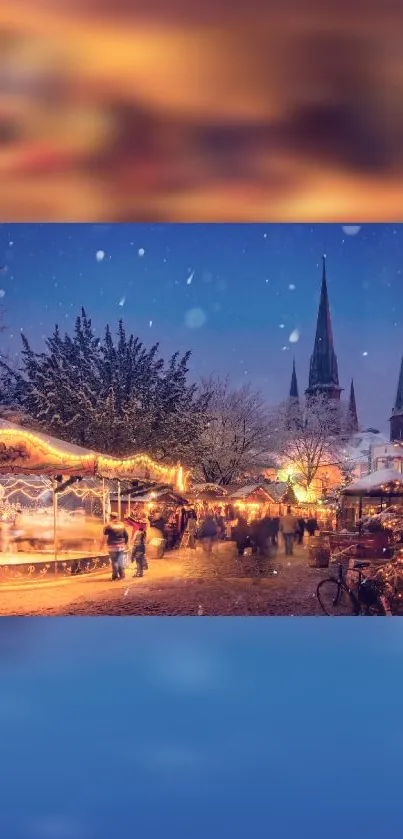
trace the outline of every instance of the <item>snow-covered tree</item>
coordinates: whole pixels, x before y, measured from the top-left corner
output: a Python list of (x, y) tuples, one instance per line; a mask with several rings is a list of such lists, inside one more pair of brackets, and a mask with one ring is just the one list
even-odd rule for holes
[(259, 474), (265, 461), (267, 453), (272, 446), (271, 429), (268, 411), (259, 393), (252, 390), (248, 384), (237, 389), (231, 389), (228, 379), (212, 378), (203, 382), (203, 392), (209, 395), (209, 423), (202, 437), (203, 445), (196, 477), (204, 482), (226, 486), (237, 481), (249, 473)]
[(291, 467), (298, 480), (308, 490), (321, 473), (332, 467), (337, 467), (341, 472), (348, 468), (345, 455), (345, 446), (351, 432), (345, 407), (342, 403), (319, 394), (308, 398), (303, 402), (293, 403), (289, 400), (272, 411), (272, 438), (275, 442), (275, 450), (283, 465)]
[(95, 450), (121, 456), (142, 451), (160, 459), (172, 460), (178, 459), (192, 467), (198, 456), (201, 435), (207, 422), (208, 394), (187, 382), (189, 353), (181, 358), (175, 353), (167, 364), (159, 355), (158, 344), (148, 349), (135, 336), (126, 334), (123, 323), (119, 322), (117, 342), (107, 325), (103, 340), (95, 336), (90, 318), (83, 309), (72, 334), (61, 335), (57, 325), (51, 337), (47, 339), (45, 352), (37, 353), (32, 349), (27, 338), (23, 336), (22, 364), (20, 371), (13, 371), (5, 364), (3, 368), (13, 380), (21, 407), (36, 425), (61, 438)]

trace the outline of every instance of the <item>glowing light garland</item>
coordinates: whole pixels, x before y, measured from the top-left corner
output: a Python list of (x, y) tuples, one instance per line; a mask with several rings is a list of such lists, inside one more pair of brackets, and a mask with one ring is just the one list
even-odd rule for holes
[(79, 454), (60, 449), (31, 432), (24, 429), (15, 429), (0, 427), (0, 441), (9, 446), (29, 444), (33, 451), (28, 450), (27, 454), (14, 459), (12, 463), (8, 461), (0, 462), (0, 472), (21, 472), (27, 474), (34, 472), (68, 473), (87, 474), (94, 476), (120, 478), (131, 477), (140, 470), (146, 478), (150, 472), (163, 479), (165, 483), (175, 485), (183, 491), (185, 489), (188, 476), (181, 465), (173, 466), (167, 466), (156, 463), (149, 455), (142, 454), (121, 458), (97, 454), (92, 452)]

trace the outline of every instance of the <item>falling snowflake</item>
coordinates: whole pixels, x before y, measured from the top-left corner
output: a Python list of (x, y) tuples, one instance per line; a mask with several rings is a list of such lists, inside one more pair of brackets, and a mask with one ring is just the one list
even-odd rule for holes
[(198, 308), (194, 308), (189, 310), (185, 313), (185, 323), (187, 327), (192, 329), (199, 328), (204, 325), (206, 321), (206, 317), (205, 313), (202, 309)]
[(5, 295), (5, 291), (4, 289), (0, 289), (0, 298), (3, 298)]
[(342, 229), (345, 234), (349, 236), (353, 236), (357, 235), (360, 231), (361, 229), (361, 225), (342, 225)]
[(143, 248), (139, 248), (138, 251), (138, 255), (141, 257), (145, 255), (145, 249)]
[(368, 352), (366, 351), (365, 350), (362, 354), (364, 355), (362, 356), (368, 356)]
[(290, 291), (294, 291), (296, 288), (296, 287), (293, 283), (289, 284), (289, 289)]
[(199, 616), (203, 616), (204, 612), (203, 606), (201, 605), (199, 605), (197, 611), (197, 615)]
[(149, 322), (149, 326), (151, 329), (153, 322), (151, 319)]
[(291, 333), (289, 337), (289, 341), (292, 343), (294, 343), (298, 342), (300, 335), (299, 331), (298, 329), (294, 329)]
[(119, 306), (124, 306), (124, 305), (126, 301), (126, 299), (124, 295), (119, 302)]
[(96, 260), (99, 262), (103, 261), (105, 257), (105, 252), (102, 250), (98, 250), (96, 253)]
[(186, 281), (187, 285), (190, 285), (192, 282), (194, 277), (195, 271), (192, 271), (188, 277)]
[(286, 328), (285, 327), (285, 324), (281, 323), (280, 325), (279, 323), (279, 328), (282, 329)]
[(282, 349), (282, 351), (286, 351), (290, 348), (287, 346), (283, 346)]

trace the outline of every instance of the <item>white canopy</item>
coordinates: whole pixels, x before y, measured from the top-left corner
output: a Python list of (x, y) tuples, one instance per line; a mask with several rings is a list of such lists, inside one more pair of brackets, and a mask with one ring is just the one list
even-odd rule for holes
[(403, 474), (393, 469), (382, 469), (375, 472), (371, 473), (355, 482), (352, 483), (345, 488), (341, 493), (348, 494), (361, 494), (372, 493), (378, 489), (380, 490), (386, 485), (398, 482), (403, 490)]

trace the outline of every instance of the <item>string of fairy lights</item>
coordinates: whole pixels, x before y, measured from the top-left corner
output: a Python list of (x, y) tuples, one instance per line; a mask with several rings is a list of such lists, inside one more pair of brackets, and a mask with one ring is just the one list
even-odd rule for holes
[[(41, 472), (71, 474), (89, 475), (115, 479), (123, 479), (139, 473), (146, 478), (154, 476), (168, 484), (175, 484), (180, 491), (185, 488), (187, 474), (180, 465), (170, 466), (158, 463), (147, 454), (137, 454), (128, 457), (120, 458), (84, 451), (82, 453), (69, 450), (69, 445), (60, 441), (60, 448), (35, 433), (22, 429), (0, 427), (0, 441), (9, 447), (17, 450), (17, 455), (12, 462), (13, 471), (18, 467), (19, 472)], [(10, 471), (10, 463), (6, 458), (0, 464), (0, 472)]]

